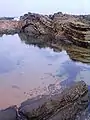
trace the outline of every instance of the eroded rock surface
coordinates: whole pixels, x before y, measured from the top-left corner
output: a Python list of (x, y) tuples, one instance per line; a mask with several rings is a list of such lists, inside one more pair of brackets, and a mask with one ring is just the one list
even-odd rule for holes
[(21, 104), (21, 107), (19, 109), (19, 114), (24, 116), (29, 120), (74, 120), (77, 113), (78, 113), (83, 110), (87, 108), (89, 102), (88, 95), (88, 90), (86, 84), (82, 81), (80, 82), (79, 82), (74, 85), (70, 88), (65, 89), (65, 91), (64, 91), (60, 94), (49, 96), (43, 96), (40, 98), (39, 98), (28, 100)]
[(18, 108), (15, 106), (0, 111), (0, 120), (75, 120), (77, 115), (79, 115), (79, 116), (84, 113), (82, 112), (88, 107), (89, 103), (89, 94), (87, 85), (82, 81), (76, 83), (69, 88), (66, 88), (62, 93), (53, 95), (49, 95), (39, 96), (26, 101), (20, 104), (22, 105)]
[(16, 33), (23, 32), (30, 36), (39, 36), (50, 35), (54, 36), (55, 40), (60, 40), (65, 41), (63, 40), (68, 40), (77, 45), (80, 46), (88, 47), (88, 44), (90, 47), (90, 15), (82, 15), (76, 16), (78, 15), (72, 15), (64, 14), (60, 12), (56, 13), (53, 15), (44, 15), (32, 13), (28, 12), (30, 13), (23, 15), (25, 16), (21, 16), (19, 21), (13, 20), (12, 19), (10, 20), (4, 19), (3, 21), (1, 18), (0, 23), (0, 33), (4, 34), (11, 33)]
[(38, 14), (30, 13), (26, 14), (23, 16), (22, 16), (20, 20), (22, 21), (21, 30), (22, 31), (26, 33), (27, 35), (32, 36), (48, 35), (50, 35), (48, 36), (53, 35), (56, 41), (59, 40), (68, 40), (77, 45), (81, 46), (88, 47), (89, 44), (90, 46), (90, 28), (89, 15), (85, 16), (77, 16), (73, 15), (63, 14), (60, 12), (59, 12), (52, 15), (46, 16)]

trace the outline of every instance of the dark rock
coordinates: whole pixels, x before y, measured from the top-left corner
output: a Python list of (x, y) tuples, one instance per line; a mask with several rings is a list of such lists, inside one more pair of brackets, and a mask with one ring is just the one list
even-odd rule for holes
[(52, 22), (51, 18), (50, 20), (48, 16), (44, 16), (39, 14), (29, 13), (27, 14), (23, 15), (25, 16), (20, 17), (20, 19), (22, 22), (23, 23), (21, 27), (22, 28), (22, 32), (23, 31), (29, 35), (31, 36), (32, 35), (42, 35), (40, 34), (44, 35), (49, 34), (53, 32), (52, 27)]
[(17, 106), (12, 106), (14, 107), (10, 107), (4, 110), (1, 110), (0, 113), (0, 120), (18, 120), (16, 119), (17, 111), (16, 113), (16, 108), (15, 107)]
[(0, 17), (0, 20), (13, 20), (15, 18), (13, 17)]
[(71, 87), (66, 89), (60, 94), (53, 95), (49, 96), (42, 96), (41, 98), (35, 99), (35, 98), (31, 100), (27, 100), (26, 102), (22, 103), (20, 108), (19, 109), (19, 114), (21, 114), (25, 116), (28, 120), (75, 120), (75, 118), (77, 114), (78, 113), (86, 109), (89, 103), (88, 94), (88, 90), (86, 84), (82, 81), (79, 82), (75, 84)]

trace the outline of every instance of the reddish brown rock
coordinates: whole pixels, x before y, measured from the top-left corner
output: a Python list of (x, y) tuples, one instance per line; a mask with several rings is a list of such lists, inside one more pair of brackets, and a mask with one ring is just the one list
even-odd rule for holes
[(13, 34), (18, 32), (20, 28), (19, 27), (19, 22), (18, 21), (10, 20), (0, 20), (0, 34), (11, 34), (9, 33)]

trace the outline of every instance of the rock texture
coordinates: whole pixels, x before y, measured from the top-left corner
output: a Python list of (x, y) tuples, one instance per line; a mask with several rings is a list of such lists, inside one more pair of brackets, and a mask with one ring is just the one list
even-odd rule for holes
[(5, 110), (1, 110), (0, 113), (0, 120), (75, 120), (76, 116), (78, 115), (80, 116), (83, 111), (84, 110), (88, 107), (89, 103), (89, 94), (87, 86), (83, 81), (81, 81), (76, 83), (69, 88), (66, 88), (62, 93), (53, 95), (45, 96), (39, 96), (35, 98), (33, 98), (22, 103), (21, 102), (21, 106), (18, 108), (15, 106), (8, 108)]
[(0, 34), (14, 34), (18, 32), (19, 32), (19, 28), (18, 21), (10, 20), (0, 20)]
[(23, 115), (24, 116), (29, 120), (74, 120), (76, 115), (81, 111), (87, 108), (89, 100), (88, 102), (88, 91), (87, 87), (84, 82), (79, 82), (77, 83), (73, 86), (70, 88), (68, 88), (60, 94), (56, 95), (49, 97), (51, 96), (42, 96), (41, 98), (34, 100), (36, 99), (32, 100), (34, 99), (30, 100), (28, 100), (21, 104), (21, 107), (19, 109), (19, 114)]
[(80, 22), (69, 22), (68, 25), (65, 26), (64, 29), (66, 37), (74, 43), (78, 45), (80, 45), (88, 47), (89, 44), (90, 46), (90, 25), (88, 24), (87, 24)]
[(22, 24), (23, 22), (22, 27), (22, 31), (23, 31), (28, 34), (31, 35), (44, 35), (48, 34), (53, 33), (52, 24), (52, 20), (48, 18), (50, 17), (41, 15), (37, 14), (29, 13), (27, 14), (26, 14), (22, 17), (21, 18)]
[(43, 15), (31, 13), (26, 14), (23, 16), (21, 16), (20, 20), (22, 21), (21, 30), (22, 28), (21, 32), (22, 31), (29, 35), (29, 36), (33, 36), (48, 35), (52, 35), (50, 34), (54, 35), (56, 41), (57, 40), (67, 40), (67, 39), (75, 44), (79, 45), (80, 47), (80, 45), (86, 47), (89, 45), (90, 45), (90, 28), (89, 15), (87, 16), (77, 16), (73, 15), (63, 14), (60, 12), (59, 12), (52, 15), (48, 15), (50, 16), (45, 15), (45, 16)]
[(0, 19), (0, 32), (1, 34), (16, 33), (23, 32), (30, 36), (37, 36), (44, 35), (42, 36), (51, 35), (55, 37), (53, 38), (57, 41), (58, 40), (68, 40), (75, 44), (79, 46), (88, 47), (90, 46), (90, 15), (82, 15), (76, 16), (78, 15), (72, 15), (64, 14), (61, 12), (56, 13), (53, 15), (44, 15), (32, 13), (28, 12), (30, 13), (23, 15), (25, 16), (21, 16), (19, 21), (12, 20), (12, 18), (6, 18)]

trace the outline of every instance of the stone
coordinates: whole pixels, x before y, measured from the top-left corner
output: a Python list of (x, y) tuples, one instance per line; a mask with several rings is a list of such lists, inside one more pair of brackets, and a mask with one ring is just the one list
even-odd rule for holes
[(25, 33), (30, 36), (38, 35), (36, 36), (45, 35), (54, 35), (54, 37), (56, 41), (59, 40), (68, 40), (75, 44), (79, 46), (87, 47), (90, 46), (90, 30), (89, 17), (90, 19), (89, 15), (85, 16), (79, 16), (75, 15), (63, 14), (62, 12), (58, 12), (53, 15), (43, 15), (32, 13), (25, 14), (25, 15), (20, 17), (22, 18), (20, 19), (22, 23), (21, 27), (21, 31)]
[(64, 14), (61, 12), (56, 13), (52, 15), (44, 15), (33, 13), (28, 12), (27, 14), (22, 15), (18, 21), (13, 19), (7, 18), (0, 19), (0, 34), (8, 34), (23, 33), (23, 32), (28, 35), (31, 36), (46, 36), (46, 35), (50, 36), (54, 36), (55, 39), (52, 40), (56, 41), (56, 42), (61, 40), (62, 41), (68, 41), (73, 42), (71, 43), (78, 45), (76, 46), (90, 47), (90, 15), (74, 15)]
[(78, 82), (73, 85), (69, 88), (66, 88), (61, 94), (57, 94), (49, 96), (47, 95), (48, 96), (43, 96), (40, 98), (39, 98), (28, 100), (21, 104), (20, 108), (19, 109), (19, 114), (24, 116), (29, 120), (75, 120), (75, 118), (77, 114), (78, 113), (86, 109), (89, 103), (88, 95), (88, 91), (87, 86), (83, 81), (79, 81), (81, 82)]
[(78, 22), (71, 22), (67, 24), (69, 25), (64, 26), (64, 33), (67, 38), (77, 45), (85, 47), (89, 47), (90, 45), (90, 26), (87, 24), (80, 22), (76, 21)]
[(40, 14), (28, 13), (30, 14), (26, 14), (22, 17), (20, 17), (20, 19), (22, 22), (23, 23), (21, 29), (22, 27), (22, 31), (23, 31), (29, 35), (31, 36), (32, 35), (40, 35), (43, 34), (41, 35), (51, 34), (49, 33), (53, 31), (49, 31), (52, 30), (52, 25), (51, 27), (52, 23), (52, 22), (51, 18), (50, 20), (48, 16), (38, 15)]
[(14, 107), (10, 107), (4, 110), (1, 110), (0, 113), (0, 120), (17, 120), (16, 117), (17, 111), (16, 113), (16, 108), (15, 107), (17, 106), (12, 106)]

